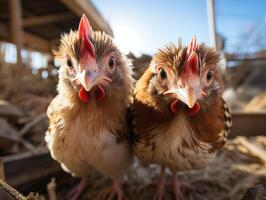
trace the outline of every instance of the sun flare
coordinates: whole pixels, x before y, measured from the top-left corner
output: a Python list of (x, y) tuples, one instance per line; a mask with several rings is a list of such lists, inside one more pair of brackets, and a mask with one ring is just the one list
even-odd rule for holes
[(118, 46), (121, 51), (126, 54), (130, 52), (132, 52), (135, 54), (139, 54), (139, 46), (141, 42), (139, 36), (138, 32), (131, 27), (126, 24), (119, 24), (113, 28), (114, 32), (114, 40), (115, 42)]

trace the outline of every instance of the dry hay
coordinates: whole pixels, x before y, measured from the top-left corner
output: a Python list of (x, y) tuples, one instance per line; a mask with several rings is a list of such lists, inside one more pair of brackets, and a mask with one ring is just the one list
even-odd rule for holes
[[(219, 152), (216, 159), (204, 170), (197, 170), (185, 172), (180, 172), (178, 175), (179, 180), (184, 181), (188, 181), (192, 186), (192, 190), (184, 191), (185, 197), (186, 200), (240, 200), (247, 189), (257, 184), (266, 183), (266, 137), (259, 136), (249, 139), (242, 137), (237, 137), (236, 139), (229, 141), (223, 150)], [(128, 180), (126, 185), (124, 185), (124, 190), (129, 200), (145, 200), (152, 199), (155, 189), (151, 183), (158, 178), (159, 172), (160, 171), (158, 166), (153, 165), (146, 167), (141, 166), (136, 162), (133, 168), (128, 175)], [(95, 200), (106, 199), (110, 190), (111, 182), (94, 174), (93, 183), (87, 190), (83, 197), (84, 200)], [(166, 185), (166, 193), (165, 200), (172, 200), (171, 175), (168, 171), (166, 175), (167, 180)]]
[(266, 92), (264, 92), (256, 96), (244, 107), (244, 111), (247, 112), (265, 112), (266, 110)]

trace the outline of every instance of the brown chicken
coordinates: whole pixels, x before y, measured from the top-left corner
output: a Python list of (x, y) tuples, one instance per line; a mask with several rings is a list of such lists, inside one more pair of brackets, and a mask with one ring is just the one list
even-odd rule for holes
[(223, 87), (221, 75), (219, 71), (219, 55), (214, 49), (206, 47), (204, 44), (197, 45), (195, 36), (187, 47), (183, 47), (181, 40), (177, 45), (170, 44), (156, 53), (152, 60), (150, 65), (137, 83), (134, 93), (135, 96), (132, 113), (133, 113), (134, 150), (139, 159), (145, 164), (155, 163), (161, 165), (162, 169), (154, 199), (162, 199), (164, 195), (164, 169), (169, 168), (173, 174), (173, 188), (175, 199), (183, 199), (181, 191), (181, 182), (176, 179), (176, 172), (186, 170), (197, 169), (206, 167), (209, 161), (213, 159), (217, 151), (222, 148), (225, 142), (231, 126), (231, 116), (227, 106), (222, 97), (222, 93)]
[(120, 188), (120, 178), (124, 175), (131, 165), (133, 156), (132, 151), (127, 139), (126, 113), (132, 99), (131, 95), (132, 91), (132, 75), (131, 64), (115, 45), (111, 37), (104, 33), (93, 31), (86, 16), (83, 15), (80, 22), (78, 31), (71, 31), (67, 34), (62, 35), (59, 50), (54, 52), (56, 58), (61, 66), (59, 72), (58, 94), (49, 105), (47, 113), (49, 118), (50, 124), (45, 137), (47, 144), (53, 158), (59, 162), (64, 170), (75, 176), (83, 178), (80, 184), (70, 193), (69, 198), (73, 199), (77, 199), (88, 183), (88, 175), (93, 169), (114, 180), (114, 189), (110, 197), (117, 195), (119, 200), (123, 198), (123, 194)]

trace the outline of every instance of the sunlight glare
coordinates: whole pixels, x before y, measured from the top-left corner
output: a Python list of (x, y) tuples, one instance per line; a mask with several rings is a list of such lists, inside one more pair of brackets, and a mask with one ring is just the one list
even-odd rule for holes
[(126, 24), (119, 23), (119, 24), (113, 27), (114, 33), (114, 40), (117, 45), (122, 52), (126, 54), (130, 53), (128, 52), (132, 52), (136, 55), (140, 55), (140, 51), (139, 46), (141, 43), (138, 33), (138, 32), (131, 27)]

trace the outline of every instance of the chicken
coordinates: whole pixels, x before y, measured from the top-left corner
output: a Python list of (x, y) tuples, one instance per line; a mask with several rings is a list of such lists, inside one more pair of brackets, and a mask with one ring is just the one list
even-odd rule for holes
[(219, 71), (219, 55), (214, 49), (207, 47), (203, 44), (196, 45), (196, 37), (193, 38), (188, 47), (183, 47), (181, 39), (177, 45), (171, 43), (164, 48), (159, 50), (154, 56), (149, 66), (141, 77), (137, 82), (134, 92), (134, 102), (132, 108), (133, 124), (134, 151), (142, 163), (149, 164), (153, 163), (161, 165), (161, 173), (154, 199), (162, 199), (164, 194), (164, 169), (169, 168), (173, 174), (173, 188), (175, 199), (183, 199), (181, 191), (181, 182), (176, 179), (176, 172), (187, 170), (205, 168), (214, 157), (216, 152), (222, 148), (225, 142), (231, 126), (231, 116), (227, 106), (221, 96), (223, 87), (221, 75)]
[(132, 68), (131, 63), (119, 50), (113, 42), (112, 38), (103, 32), (99, 32), (93, 31), (86, 16), (83, 14), (79, 26), (78, 31), (71, 31), (67, 34), (62, 35), (59, 50), (54, 52), (55, 58), (60, 63), (58, 88), (58, 95), (53, 99), (48, 108), (47, 112), (50, 124), (45, 137), (46, 142), (51, 154), (52, 158), (58, 161), (64, 170), (75, 176), (83, 178), (81, 182), (70, 194), (70, 198), (77, 199), (85, 188), (89, 181), (87, 177), (91, 170), (97, 170), (105, 176), (113, 179), (114, 181), (112, 196), (117, 195), (119, 200), (124, 197), (120, 187), (120, 178), (125, 174), (132, 164), (133, 154), (132, 149), (128, 142), (126, 117), (127, 109), (132, 101)]

